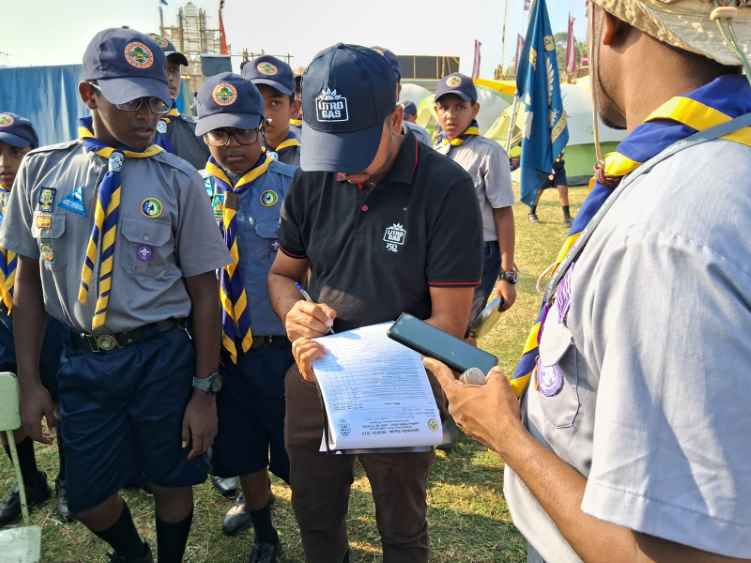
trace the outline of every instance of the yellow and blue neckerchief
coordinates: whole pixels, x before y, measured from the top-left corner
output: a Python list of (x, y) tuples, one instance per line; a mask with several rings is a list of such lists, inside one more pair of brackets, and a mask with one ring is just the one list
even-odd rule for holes
[[(0, 248), (0, 301), (9, 315), (11, 311), (13, 303), (13, 292), (17, 263), (17, 256), (15, 252)], [(7, 195), (10, 191), (10, 187), (0, 184), (0, 190)], [(5, 214), (5, 210), (0, 210), (0, 213)]]
[[(222, 307), (222, 346), (229, 354), (232, 362), (236, 365), (238, 358), (238, 345), (243, 354), (251, 349), (253, 341), (247, 295), (240, 267), (240, 256), (237, 238), (237, 210), (225, 202), (223, 211), (222, 230), (232, 261), (221, 270), (220, 281), (220, 299)], [(263, 153), (254, 168), (244, 174), (234, 185), (215, 159), (211, 156), (204, 170), (213, 178), (218, 193), (232, 193), (239, 196), (267, 172), (274, 159), (269, 153)]]
[[(694, 134), (727, 122), (741, 115), (751, 112), (751, 87), (743, 75), (725, 75), (683, 96), (674, 97), (655, 111), (618, 146), (616, 152), (607, 155), (595, 185), (573, 222), (570, 233), (556, 259), (554, 267), (558, 267), (565, 259), (587, 225), (617, 186), (622, 178), (635, 170), (642, 164), (677, 142)], [(539, 344), (549, 304), (543, 303), (540, 308), (537, 319), (526, 341), (522, 354), (511, 379), (511, 386), (519, 397), (523, 395), (536, 371)], [(751, 128), (744, 128), (722, 138), (751, 147)]]
[(303, 124), (303, 120), (302, 119), (290, 118), (289, 121), (289, 125), (301, 128)]
[(440, 144), (454, 147), (462, 145), (469, 139), (480, 135), (479, 123), (474, 119), (466, 130), (461, 134), (453, 139), (449, 140), (442, 133), (440, 140)]
[(108, 170), (102, 179), (97, 189), (93, 228), (90, 235), (81, 271), (81, 280), (78, 297), (79, 303), (83, 304), (87, 302), (95, 271), (98, 263), (97, 299), (91, 327), (93, 331), (105, 325), (112, 287), (114, 263), (114, 254), (117, 236), (122, 188), (121, 181), (121, 171), (126, 159), (133, 158), (141, 159), (150, 158), (160, 153), (163, 149), (156, 145), (152, 145), (142, 152), (110, 147), (93, 136), (91, 116), (80, 120), (79, 134), (80, 140), (86, 150), (108, 160)]
[(299, 140), (291, 131), (287, 134), (287, 138), (278, 145), (272, 150), (278, 154), (287, 149), (293, 148), (302, 146)]

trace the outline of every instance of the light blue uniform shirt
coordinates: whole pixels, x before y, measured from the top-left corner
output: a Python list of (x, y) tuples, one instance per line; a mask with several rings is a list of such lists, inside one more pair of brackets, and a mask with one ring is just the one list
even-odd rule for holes
[[(540, 344), (540, 369), (562, 371), (564, 384), (558, 393), (548, 397), (531, 385), (524, 400), (525, 422), (533, 436), (587, 478), (581, 510), (596, 518), (659, 538), (730, 557), (751, 558), (751, 295), (751, 190), (751, 148), (720, 139), (681, 151), (633, 182), (611, 208), (580, 255), (570, 274), (570, 308), (561, 298), (548, 313)], [(504, 492), (515, 523), (531, 544), (530, 560), (565, 563), (581, 561), (516, 474), (507, 467)]]
[[(267, 287), (267, 276), (279, 247), (278, 237), (281, 207), (297, 168), (275, 160), (271, 162), (267, 172), (250, 184), (248, 188), (240, 194), (236, 219), (238, 227), (237, 237), (240, 256), (240, 270), (248, 298), (248, 305), (253, 333), (257, 335), (284, 335), (285, 331), (281, 321), (272, 309)], [(217, 205), (217, 186), (214, 178), (201, 171), (204, 181), (204, 185), (212, 203), (218, 224), (222, 221), (221, 210)]]

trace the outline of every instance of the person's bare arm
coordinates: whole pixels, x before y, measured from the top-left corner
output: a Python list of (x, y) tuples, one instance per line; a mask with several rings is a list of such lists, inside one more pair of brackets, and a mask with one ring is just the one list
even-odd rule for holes
[[(515, 228), (513, 210), (512, 206), (503, 208), (493, 209), (493, 216), (499, 245), (501, 262), (501, 271), (509, 272), (514, 270), (515, 236)], [(496, 293), (503, 298), (504, 304), (502, 308), (504, 311), (512, 307), (516, 300), (516, 286), (503, 280), (498, 280), (495, 289)]]
[(430, 293), (432, 310), (430, 318), (426, 319), (426, 322), (459, 338), (463, 338), (468, 326), (474, 292), (474, 288), (466, 287), (430, 287)]
[[(219, 300), (219, 288), (215, 273), (213, 271), (184, 279), (191, 300), (192, 306), (192, 334), (196, 356), (194, 376), (205, 377), (218, 369), (221, 344), (220, 336), (221, 332)], [(182, 447), (192, 446), (187, 459), (191, 459), (205, 453), (211, 445), (216, 435), (218, 426), (215, 395), (194, 388), (184, 415), (182, 434)]]
[(293, 344), (292, 351), (301, 374), (305, 380), (311, 382), (315, 380), (312, 368), (312, 362), (324, 353), (323, 347), (312, 339), (328, 333), (336, 316), (336, 311), (324, 304), (310, 303), (304, 300), (295, 284), (302, 282), (309, 268), (309, 260), (292, 258), (279, 250), (268, 276), (268, 288), (272, 306), (275, 312), (284, 324), (288, 338)]
[(581, 508), (586, 482), (583, 476), (534, 439), (521, 422), (519, 402), (505, 377), (496, 367), (491, 371), (484, 386), (467, 385), (456, 380), (452, 371), (448, 367), (434, 359), (426, 359), (424, 364), (440, 383), (449, 401), (449, 409), (456, 422), (466, 433), (495, 451), (515, 471), (551, 518), (569, 544), (584, 561), (595, 563), (717, 563), (751, 561), (720, 556), (636, 532), (630, 529), (609, 523), (584, 513)]
[(48, 392), (41, 383), (39, 370), (40, 354), (47, 321), (47, 316), (44, 306), (38, 259), (18, 256), (17, 268), (14, 289), (13, 323), (18, 377), (21, 397), (21, 411), (24, 429), (33, 440), (48, 444), (53, 441), (52, 436), (42, 428), (41, 419), (46, 419), (48, 429), (56, 426), (53, 402)]

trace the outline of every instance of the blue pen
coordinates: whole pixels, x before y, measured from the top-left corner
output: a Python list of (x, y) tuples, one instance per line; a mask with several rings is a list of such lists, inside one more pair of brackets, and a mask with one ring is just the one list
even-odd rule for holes
[[(315, 302), (310, 295), (302, 286), (299, 282), (295, 282), (295, 287), (306, 301), (311, 303), (315, 303)], [(333, 327), (329, 327), (329, 334), (335, 334)]]

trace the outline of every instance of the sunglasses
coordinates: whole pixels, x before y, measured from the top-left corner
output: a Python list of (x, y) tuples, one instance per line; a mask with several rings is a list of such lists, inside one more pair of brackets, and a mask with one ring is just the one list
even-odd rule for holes
[(258, 141), (260, 129), (247, 129), (225, 128), (219, 128), (211, 131), (207, 133), (207, 144), (217, 147), (227, 146), (233, 138), (239, 145), (251, 145)]
[[(165, 115), (170, 111), (171, 105), (156, 97), (145, 97), (118, 104), (111, 104), (117, 109), (121, 111), (132, 112), (136, 112), (142, 109), (145, 104), (152, 113), (156, 115)], [(101, 89), (97, 84), (89, 82), (87, 83), (106, 99)]]

